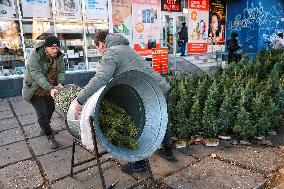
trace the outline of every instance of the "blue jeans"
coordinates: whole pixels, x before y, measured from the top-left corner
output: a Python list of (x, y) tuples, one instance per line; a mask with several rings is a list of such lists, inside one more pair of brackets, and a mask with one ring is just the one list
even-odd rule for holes
[(181, 55), (185, 55), (186, 45), (186, 43), (182, 43), (180, 46), (181, 50)]

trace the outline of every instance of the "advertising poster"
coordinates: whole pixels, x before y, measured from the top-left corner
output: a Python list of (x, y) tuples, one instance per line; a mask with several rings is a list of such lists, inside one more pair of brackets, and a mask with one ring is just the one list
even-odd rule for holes
[(224, 0), (210, 0), (209, 15), (209, 24), (208, 41), (208, 45), (224, 45), (225, 43), (225, 35), (226, 15), (226, 1)]
[(108, 19), (107, 0), (87, 0), (86, 3), (86, 8), (87, 16), (89, 19), (93, 19), (106, 20)]
[(208, 0), (189, 0), (189, 9), (195, 9), (208, 11), (209, 7), (209, 5)]
[(15, 8), (14, 0), (7, 0), (5, 1), (0, 1), (0, 17), (3, 17), (12, 18), (16, 17), (16, 13)]
[(58, 14), (57, 12), (58, 17), (65, 18), (80, 18), (80, 9), (81, 11), (80, 1), (78, 0), (56, 0), (56, 8), (58, 12)]
[(209, 20), (208, 16), (209, 2), (208, 0), (201, 0), (195, 1), (190, 0), (189, 2), (189, 6), (188, 29), (188, 35), (189, 39), (188, 44), (188, 52), (191, 53), (202, 53), (207, 52), (207, 45), (208, 31), (209, 25), (208, 27)]
[(161, 20), (160, 21), (161, 16), (159, 14), (158, 7), (159, 9), (159, 4), (158, 0), (155, 1), (151, 0), (146, 1), (144, 0), (133, 0), (133, 37), (134, 49), (143, 55), (148, 55), (147, 53), (151, 54), (152, 53), (151, 49), (156, 48), (160, 38)]
[(50, 10), (50, 4), (49, 0), (22, 0), (23, 17), (30, 17), (45, 18), (49, 18), (51, 17)]
[(112, 14), (113, 28), (113, 32), (115, 33), (119, 33), (128, 39), (132, 47), (133, 44), (132, 41), (132, 18), (131, 13), (132, 9), (131, 4), (131, 0), (112, 0)]

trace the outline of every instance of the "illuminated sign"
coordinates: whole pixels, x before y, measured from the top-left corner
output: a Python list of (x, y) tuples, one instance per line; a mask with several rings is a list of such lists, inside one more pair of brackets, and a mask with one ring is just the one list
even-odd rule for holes
[(181, 4), (181, 0), (161, 0), (161, 11), (179, 12), (182, 12)]

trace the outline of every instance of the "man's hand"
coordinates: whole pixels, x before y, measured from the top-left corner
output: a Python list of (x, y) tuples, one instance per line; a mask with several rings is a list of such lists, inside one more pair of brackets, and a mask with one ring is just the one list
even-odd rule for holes
[(59, 91), (55, 88), (54, 88), (50, 90), (50, 95), (51, 95), (54, 100), (55, 98), (55, 94)]
[(81, 104), (80, 104), (77, 102), (75, 106), (74, 117), (75, 120), (78, 120), (81, 112)]
[(60, 90), (61, 88), (62, 90), (63, 86), (62, 84), (58, 84), (56, 87), (56, 89)]

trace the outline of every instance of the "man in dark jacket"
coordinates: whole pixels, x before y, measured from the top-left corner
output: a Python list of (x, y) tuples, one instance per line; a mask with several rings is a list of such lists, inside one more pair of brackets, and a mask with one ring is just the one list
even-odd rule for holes
[(53, 98), (58, 89), (62, 87), (62, 83), (64, 82), (65, 78), (65, 68), (63, 58), (64, 54), (59, 50), (60, 42), (58, 38), (54, 36), (47, 36), (44, 41), (38, 42), (35, 46), (33, 51), (28, 59), (26, 67), (26, 72), (24, 77), (23, 84), (22, 94), (25, 100), (32, 104), (36, 112), (39, 124), (43, 133), (47, 136), (49, 144), (52, 149), (58, 148), (59, 144), (54, 137), (55, 131), (51, 129), (50, 123), (52, 115), (55, 109), (54, 101)]
[(228, 56), (228, 64), (230, 64), (232, 62), (236, 62), (240, 61), (241, 57), (241, 55), (236, 53), (236, 51), (240, 49), (240, 46), (238, 44), (238, 34), (236, 32), (232, 32), (231, 37), (230, 39), (226, 41), (227, 49), (229, 51)]
[[(96, 74), (79, 94), (77, 98), (78, 103), (75, 108), (75, 119), (78, 119), (81, 107), (94, 93), (109, 82), (112, 78), (121, 74), (127, 71), (134, 70), (140, 71), (145, 73), (151, 76), (158, 84), (162, 90), (165, 96), (167, 96), (171, 87), (170, 86), (163, 77), (154, 71), (152, 69), (140, 55), (136, 52), (129, 46), (129, 42), (126, 38), (121, 35), (117, 34), (110, 34), (106, 32), (102, 31), (102, 32), (97, 33), (94, 40), (99, 52), (102, 56), (99, 69), (97, 70)], [(172, 147), (171, 130), (168, 126), (164, 139), (163, 143), (164, 145), (164, 149), (160, 151), (160, 155), (164, 157), (170, 161), (176, 161), (176, 160), (173, 154)], [(146, 170), (146, 161), (142, 160), (122, 166), (122, 170), (126, 172), (140, 172)]]
[(182, 27), (179, 33), (179, 39), (178, 43), (181, 49), (181, 55), (179, 56), (185, 56), (186, 45), (188, 41), (188, 27), (187, 29), (186, 24), (184, 21), (182, 24)]

